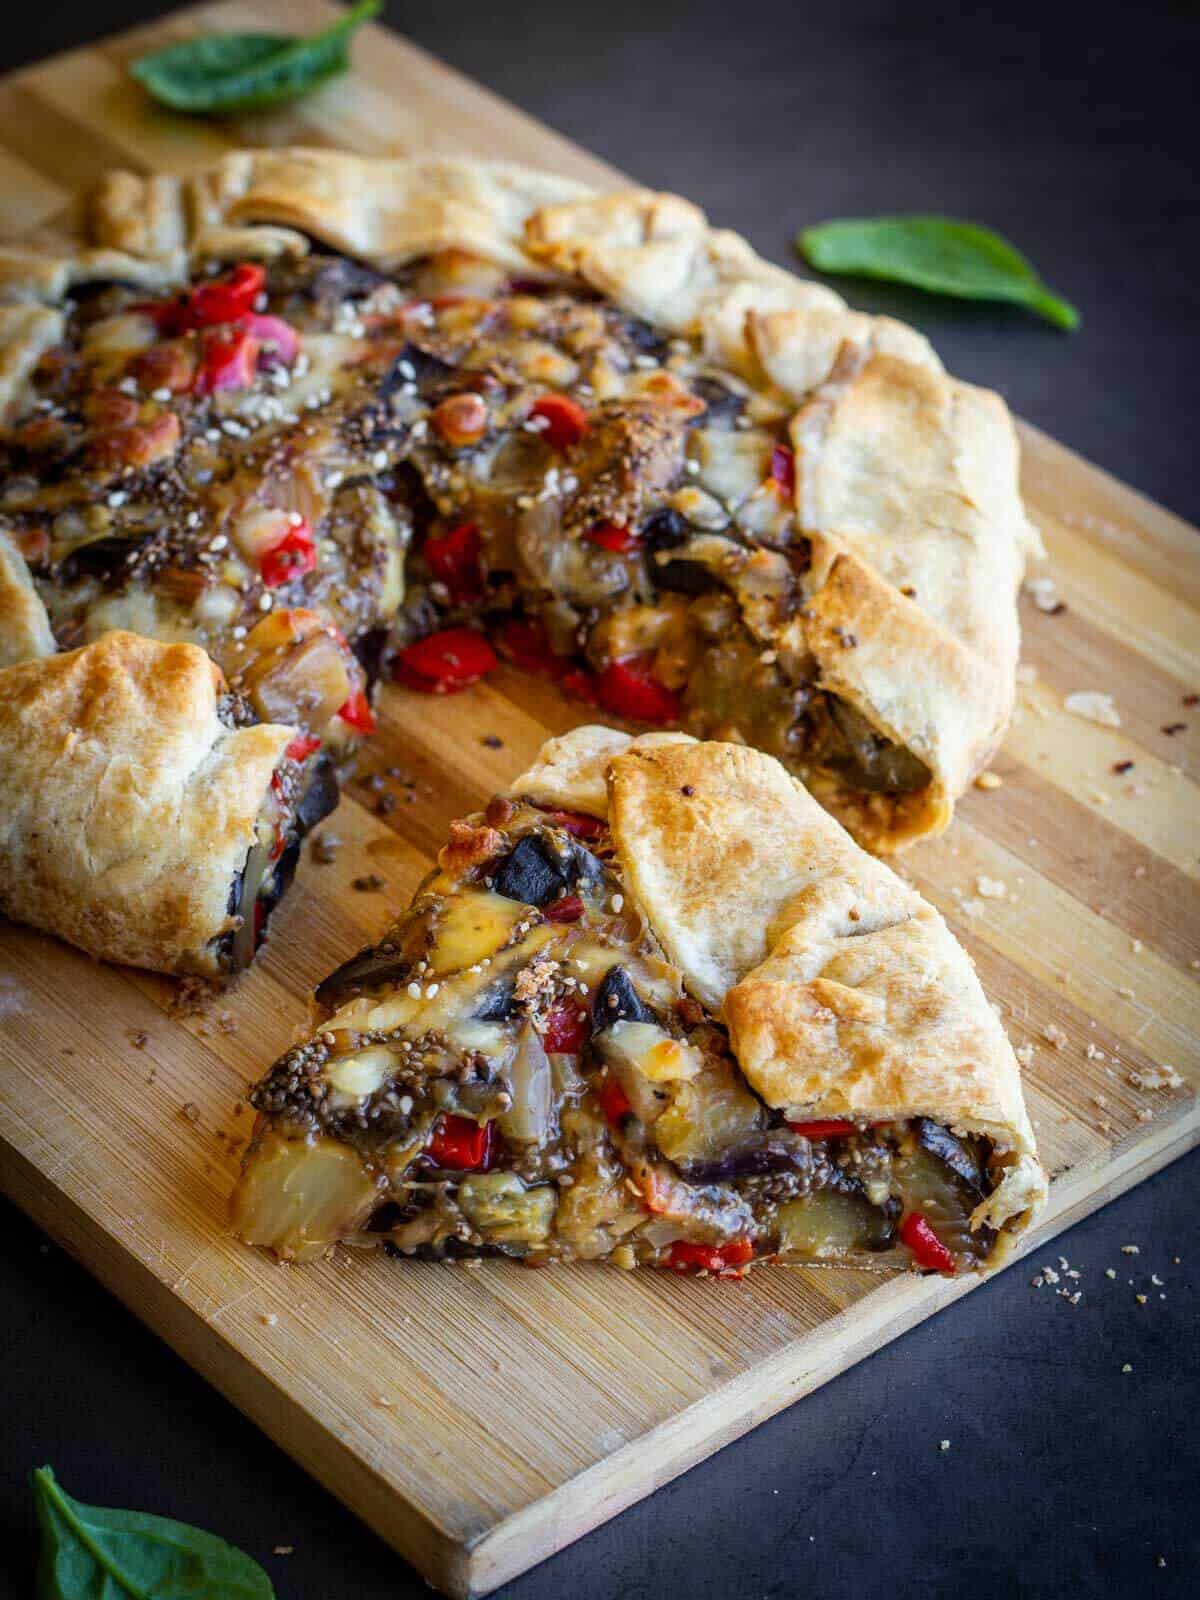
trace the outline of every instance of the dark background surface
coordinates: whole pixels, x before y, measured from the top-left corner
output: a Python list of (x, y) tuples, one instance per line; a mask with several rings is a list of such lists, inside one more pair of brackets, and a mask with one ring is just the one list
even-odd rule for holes
[[(1200, 20), (1197, 6), (938, 8), (863, 3), (571, 4), (569, 0), (392, 4), (387, 19), (426, 47), (643, 181), (685, 193), (784, 265), (797, 228), (832, 216), (932, 210), (985, 222), (1009, 235), (1085, 316), (1073, 339), (1013, 310), (954, 304), (874, 284), (840, 284), (858, 306), (895, 313), (924, 329), (957, 374), (1002, 390), (1016, 411), (1174, 510), (1200, 517), (1195, 373), (1200, 239), (1194, 111)], [(1194, 1154), (1065, 1235), (1050, 1252), (1005, 1274), (504, 1591), (504, 1600), (776, 1600), (809, 1594), (860, 1599), (1196, 1594), (1200, 1578), (1196, 1196), (1200, 1156)], [(34, 1538), (25, 1474), (47, 1460), (79, 1498), (158, 1511), (203, 1524), (265, 1561), (282, 1600), (398, 1600), (427, 1593), (422, 1581), (3, 1201), (0, 1208), (0, 1596), (30, 1597)], [(5, 17), (0, 70), (152, 17), (161, 5), (73, 0), (30, 22)], [(1061, 1253), (1081, 1275), (1076, 1306), (1029, 1280)]]

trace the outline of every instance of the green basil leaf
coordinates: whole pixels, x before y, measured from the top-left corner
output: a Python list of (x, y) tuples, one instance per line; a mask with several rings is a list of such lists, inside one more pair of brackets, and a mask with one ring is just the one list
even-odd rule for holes
[(225, 114), (265, 108), (300, 96), (348, 67), (348, 40), (355, 29), (382, 9), (382, 0), (362, 0), (325, 31), (310, 37), (254, 33), (241, 34), (219, 33), (188, 39), (135, 60), (129, 71), (154, 98), (177, 110), (195, 113), (214, 112)]
[(263, 1569), (241, 1552), (213, 1535), (180, 1522), (138, 1512), (91, 1507), (74, 1500), (59, 1486), (50, 1467), (35, 1470), (32, 1479), (42, 1542), (38, 1579), (38, 1600), (193, 1600), (220, 1596), (222, 1600), (274, 1600), (273, 1586)]
[(806, 229), (797, 237), (797, 247), (808, 263), (821, 271), (869, 276), (914, 285), (929, 291), (962, 298), (1005, 301), (1028, 307), (1064, 330), (1073, 331), (1081, 323), (1077, 309), (1047, 288), (1029, 262), (1000, 235), (982, 226), (935, 216), (905, 216), (888, 218), (834, 221)]

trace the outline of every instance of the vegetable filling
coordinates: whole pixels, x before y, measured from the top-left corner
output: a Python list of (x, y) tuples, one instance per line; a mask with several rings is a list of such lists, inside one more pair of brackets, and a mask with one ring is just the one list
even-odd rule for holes
[(325, 1022), (314, 1038), (288, 1052), (251, 1095), (260, 1117), (233, 1204), (236, 1232), (286, 1258), (309, 1259), (340, 1239), (425, 1258), (498, 1254), (533, 1262), (610, 1259), (619, 1264), (738, 1275), (759, 1259), (911, 1265), (946, 1272), (967, 1270), (989, 1257), (996, 1235), (969, 1220), (1003, 1174), (988, 1140), (955, 1133), (924, 1117), (884, 1123), (806, 1119), (765, 1105), (743, 1078), (723, 1029), (689, 994), (624, 887), (606, 827), (594, 818), (497, 798), (485, 813), (454, 825), (441, 864), (385, 939), (344, 964), (316, 993)]
[(29, 561), (61, 647), (70, 648), (113, 626), (202, 644), (263, 717), (296, 722), (337, 750), (373, 728), (368, 680), (385, 671), (424, 693), (454, 693), (507, 659), (622, 720), (756, 745), (837, 795), (889, 797), (893, 807), (931, 784), (929, 769), (854, 706), (830, 693), (805, 636), (812, 553), (796, 513), (796, 467), (788, 431), (795, 405), (713, 363), (695, 339), (671, 338), (568, 280), (521, 280), (483, 259), (450, 249), (386, 275), (334, 255), (238, 266), (153, 301), (124, 286), (84, 286), (67, 306), (63, 339), (40, 357), (18, 415), (0, 433), (0, 521)]

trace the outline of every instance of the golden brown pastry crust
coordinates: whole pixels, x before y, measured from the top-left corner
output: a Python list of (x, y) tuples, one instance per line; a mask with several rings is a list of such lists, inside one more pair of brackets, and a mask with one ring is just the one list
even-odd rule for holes
[[(743, 1075), (769, 1106), (792, 1109), (800, 1120), (823, 1117), (881, 1121), (925, 1115), (957, 1131), (985, 1135), (1006, 1159), (1005, 1176), (975, 1217), (1013, 1238), (1045, 1199), (1046, 1186), (1012, 1048), (967, 956), (935, 909), (884, 864), (866, 853), (775, 759), (746, 747), (712, 742), (631, 740), (608, 729), (583, 728), (549, 743), (511, 792), (608, 817), (626, 881), (656, 936), (692, 993), (725, 1021)], [(598, 804), (596, 777), (602, 769), (608, 778), (606, 800)]]
[(53, 654), (57, 648), (44, 604), (36, 590), (26, 561), (9, 536), (0, 527), (0, 669), (29, 659)]
[(237, 923), (227, 910), (231, 885), (246, 859), (272, 775), (295, 730), (275, 724), (231, 729), (218, 718), (219, 674), (203, 650), (190, 644), (162, 644), (132, 633), (114, 632), (81, 649), (0, 670), (0, 913), (54, 933), (98, 957), (163, 971), (217, 975), (216, 942)]
[(73, 282), (105, 274), (171, 282), (203, 259), (306, 253), (310, 237), (386, 268), (445, 247), (475, 251), (523, 273), (571, 273), (662, 329), (699, 338), (704, 349), (773, 399), (796, 407), (797, 508), (814, 553), (808, 642), (826, 685), (928, 766), (932, 783), (918, 794), (886, 797), (847, 790), (824, 774), (817, 791), (873, 848), (889, 849), (946, 824), (956, 799), (995, 749), (1010, 713), (1018, 642), (1016, 598), (1025, 556), (1038, 542), (1018, 499), (1016, 433), (1001, 399), (947, 377), (924, 337), (894, 321), (850, 312), (836, 293), (762, 261), (739, 235), (710, 227), (701, 210), (677, 196), (634, 189), (599, 195), (570, 180), (514, 167), (458, 159), (377, 160), (329, 150), (293, 149), (230, 152), (212, 169), (184, 179), (112, 173), (99, 188), (85, 225), (84, 249), (54, 257), (0, 250), (0, 299), (56, 302)]

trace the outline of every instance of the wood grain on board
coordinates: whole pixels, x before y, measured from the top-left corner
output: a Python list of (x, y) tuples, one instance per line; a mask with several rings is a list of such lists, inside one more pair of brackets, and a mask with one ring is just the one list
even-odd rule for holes
[[(16, 1200), (288, 1450), (444, 1590), (480, 1594), (522, 1571), (971, 1288), (967, 1283), (787, 1269), (728, 1284), (583, 1266), (532, 1273), (504, 1263), (453, 1269), (344, 1253), (305, 1269), (278, 1266), (226, 1237), (221, 1216), (249, 1124), (244, 1087), (291, 1039), (314, 981), (385, 925), (424, 873), (452, 815), (474, 808), (529, 760), (544, 737), (579, 718), (554, 689), (504, 669), (479, 689), (436, 703), (387, 687), (378, 736), (331, 826), (344, 843), (333, 865), (306, 861), (254, 972), (199, 1011), (183, 1015), (168, 981), (102, 966), (25, 929), (0, 928), (0, 1182)], [(1195, 755), (1200, 717), (1181, 703), (1200, 683), (1200, 576), (1193, 530), (1032, 429), (1023, 427), (1024, 489), (1068, 610), (1051, 616), (1028, 605), (1021, 708), (994, 768), (1001, 786), (969, 794), (949, 834), (906, 855), (902, 867), (965, 939), (1017, 1045), (1031, 1045), (1025, 1089), (1054, 1188), (1037, 1244), (1198, 1142), (1200, 1083)], [(23, 71), (0, 83), (0, 238), (49, 229), (79, 189), (113, 165), (189, 171), (236, 144), (306, 142), (377, 152), (457, 151), (526, 161), (604, 185), (618, 180), (612, 170), (393, 35), (373, 27), (355, 43), (353, 73), (277, 114), (219, 123), (182, 119), (152, 105), (124, 73), (131, 55), (203, 28), (314, 29), (333, 13), (321, 0), (208, 5)], [(1120, 729), (1101, 728), (1065, 713), (1063, 696), (1081, 688), (1112, 692), (1123, 715)], [(393, 765), (416, 780), (387, 817), (376, 814), (364, 777)], [(379, 894), (354, 892), (350, 880), (371, 871), (386, 880)]]

